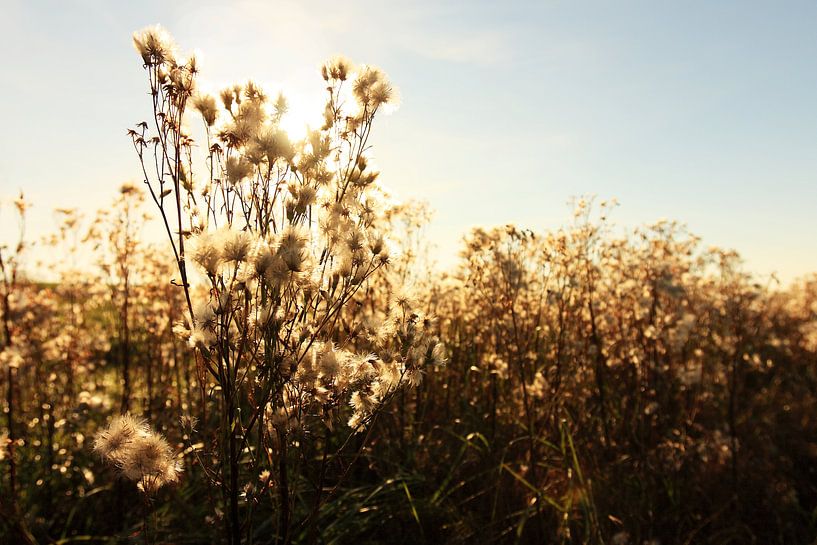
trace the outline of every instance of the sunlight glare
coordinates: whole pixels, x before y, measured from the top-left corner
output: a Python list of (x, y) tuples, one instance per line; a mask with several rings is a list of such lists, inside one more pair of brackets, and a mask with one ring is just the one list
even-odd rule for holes
[(312, 93), (306, 93), (290, 87), (282, 91), (288, 103), (288, 108), (286, 114), (281, 118), (280, 126), (289, 136), (294, 141), (303, 139), (310, 128), (319, 128), (322, 123), (321, 115), (322, 109), (321, 95)]

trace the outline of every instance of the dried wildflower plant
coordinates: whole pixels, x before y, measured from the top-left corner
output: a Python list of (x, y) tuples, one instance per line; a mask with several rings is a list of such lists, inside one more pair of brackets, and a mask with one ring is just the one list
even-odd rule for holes
[(177, 482), (181, 472), (181, 465), (172, 449), (165, 439), (151, 430), (146, 421), (126, 414), (113, 418), (107, 427), (97, 433), (94, 440), (94, 451), (114, 466), (122, 476), (137, 483), (139, 490), (148, 496), (154, 495), (163, 485)]
[[(3, 452), (2, 457), (8, 460), (9, 485), (8, 502), (0, 500), (0, 507), (5, 512), (9, 512), (14, 518), (18, 518), (18, 509), (17, 462), (15, 452), (17, 441), (17, 430), (15, 424), (15, 409), (19, 402), (15, 395), (15, 386), (19, 369), (23, 361), (23, 354), (18, 346), (17, 329), (14, 319), (15, 314), (20, 312), (16, 305), (20, 298), (19, 280), (21, 263), (26, 249), (25, 234), (25, 225), (26, 211), (30, 205), (25, 199), (22, 190), (13, 203), (16, 212), (19, 236), (15, 245), (11, 249), (4, 244), (0, 246), (0, 338), (3, 342), (0, 346), (0, 368), (5, 384), (5, 402), (6, 430), (0, 448)], [(26, 533), (24, 522), (19, 522), (21, 535)], [(22, 342), (19, 347), (25, 347)]]
[[(196, 94), (196, 59), (179, 60), (175, 47), (163, 31), (154, 27), (134, 34), (134, 42), (148, 74), (154, 113), (152, 130), (143, 122), (129, 132), (143, 169), (144, 181), (163, 220), (176, 258), (189, 316), (173, 330), (199, 353), (199, 369), (217, 386), (221, 422), (219, 479), (231, 500), (227, 510), (231, 539), (237, 543), (239, 482), (243, 464), (257, 470), (271, 463), (247, 446), (256, 443), (287, 461), (286, 442), (320, 422), (329, 426), (351, 406), (348, 422), (355, 432), (401, 387), (419, 383), (420, 373), (441, 354), (437, 339), (423, 328), (427, 320), (404, 299), (381, 328), (369, 327), (365, 342), (345, 336), (349, 323), (340, 328), (340, 317), (361, 288), (389, 264), (384, 196), (376, 184), (379, 173), (370, 167), (369, 140), (375, 115), (394, 102), (395, 91), (381, 70), (367, 66), (356, 67), (344, 58), (334, 58), (321, 68), (327, 91), (323, 127), (310, 131), (302, 141), (292, 141), (279, 124), (288, 106), (282, 95), (273, 100), (254, 82), (228, 87), (217, 97)], [(201, 117), (207, 152), (203, 172), (194, 167), (194, 139), (185, 124), (195, 109)], [(286, 466), (274, 466), (280, 481), (287, 483)], [(281, 510), (288, 510), (288, 492), (283, 491)]]

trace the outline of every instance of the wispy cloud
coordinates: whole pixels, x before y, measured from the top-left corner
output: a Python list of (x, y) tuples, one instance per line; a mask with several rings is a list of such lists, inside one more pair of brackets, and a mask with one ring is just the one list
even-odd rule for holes
[(451, 35), (431, 34), (427, 31), (414, 28), (404, 29), (404, 34), (398, 38), (401, 47), (429, 59), (452, 62), (476, 64), (494, 64), (508, 57), (508, 46), (501, 32), (490, 30), (479, 30)]
[[(498, 62), (509, 54), (511, 44), (503, 31), (489, 26), (469, 25), (453, 26), (445, 22), (456, 19), (449, 9), (433, 4), (416, 3), (409, 5), (321, 2), (306, 4), (290, 1), (270, 3), (253, 0), (245, 0), (227, 5), (201, 5), (192, 2), (179, 18), (179, 32), (200, 38), (195, 42), (218, 41), (221, 58), (236, 52), (246, 43), (252, 43), (255, 50), (263, 49), (269, 52), (270, 59), (279, 69), (291, 59), (295, 65), (303, 58), (324, 55), (329, 51), (355, 49), (381, 52), (383, 56), (396, 53), (409, 52), (428, 59), (456, 63), (490, 64)], [(233, 56), (240, 64), (243, 59)]]

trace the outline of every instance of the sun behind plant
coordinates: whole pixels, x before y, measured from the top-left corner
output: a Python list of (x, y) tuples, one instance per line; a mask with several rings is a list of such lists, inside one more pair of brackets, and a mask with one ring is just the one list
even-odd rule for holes
[[(228, 87), (216, 97), (196, 94), (196, 59), (181, 59), (168, 35), (156, 26), (134, 34), (134, 42), (148, 75), (153, 107), (152, 130), (146, 122), (129, 131), (150, 195), (158, 208), (177, 262), (188, 311), (186, 319), (175, 326), (176, 333), (198, 351), (197, 364), (214, 386), (210, 400), (219, 422), (214, 433), (211, 473), (224, 492), (227, 534), (230, 543), (240, 543), (243, 515), (240, 501), (246, 477), (271, 471), (278, 493), (279, 532), (285, 539), (292, 525), (292, 499), (297, 483), (290, 475), (291, 448), (330, 448), (319, 430), (343, 418), (355, 433), (371, 422), (380, 407), (403, 387), (419, 383), (423, 370), (442, 359), (438, 341), (426, 325), (431, 323), (403, 297), (380, 327), (344, 311), (362, 287), (389, 264), (385, 197), (376, 182), (379, 174), (369, 166), (369, 140), (375, 115), (394, 102), (395, 92), (381, 70), (336, 57), (320, 69), (328, 92), (323, 126), (294, 143), (280, 125), (287, 103), (281, 96), (272, 101), (254, 82)], [(202, 172), (195, 159), (194, 140), (185, 123), (190, 105), (202, 115), (206, 155)], [(319, 484), (314, 505), (319, 510), (324, 490)], [(365, 332), (351, 339), (349, 330)]]

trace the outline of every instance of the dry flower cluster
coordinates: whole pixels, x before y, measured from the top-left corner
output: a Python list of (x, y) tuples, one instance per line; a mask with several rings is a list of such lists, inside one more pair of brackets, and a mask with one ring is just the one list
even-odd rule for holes
[(98, 431), (94, 443), (94, 450), (106, 460), (113, 464), (123, 476), (137, 483), (139, 490), (146, 494), (153, 494), (163, 485), (177, 482), (181, 471), (171, 447), (163, 437), (154, 433), (144, 420), (137, 419), (126, 414), (112, 419), (107, 428)]

